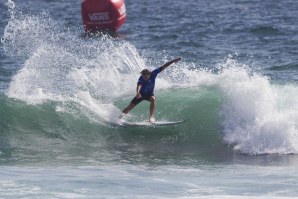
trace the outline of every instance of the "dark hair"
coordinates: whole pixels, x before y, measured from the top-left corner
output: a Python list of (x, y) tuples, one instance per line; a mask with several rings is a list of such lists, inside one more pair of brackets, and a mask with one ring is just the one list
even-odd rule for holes
[(150, 75), (152, 73), (147, 69), (145, 69), (141, 71), (141, 74), (144, 75)]

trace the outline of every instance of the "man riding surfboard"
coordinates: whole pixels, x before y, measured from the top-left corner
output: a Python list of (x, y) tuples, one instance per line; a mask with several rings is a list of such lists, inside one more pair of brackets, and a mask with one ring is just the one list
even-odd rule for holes
[[(126, 114), (130, 111), (138, 104), (142, 101), (145, 100), (150, 102), (150, 107), (149, 122), (152, 123), (155, 121), (154, 116), (155, 107), (155, 103), (156, 99), (154, 95), (155, 80), (158, 74), (172, 64), (177, 62), (181, 60), (181, 58), (179, 57), (175, 59), (166, 63), (160, 67), (152, 71), (145, 69), (141, 71), (141, 75), (138, 80), (137, 85), (136, 91), (136, 95), (131, 102), (122, 112), (122, 113)], [(122, 115), (119, 117), (122, 118)]]

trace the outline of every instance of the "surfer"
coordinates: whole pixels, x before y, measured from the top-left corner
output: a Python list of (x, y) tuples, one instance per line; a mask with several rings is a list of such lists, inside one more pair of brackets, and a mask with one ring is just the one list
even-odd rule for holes
[[(138, 104), (142, 101), (145, 100), (150, 102), (150, 109), (149, 122), (151, 123), (155, 122), (154, 115), (155, 107), (155, 103), (156, 99), (154, 95), (155, 80), (158, 74), (172, 64), (177, 62), (181, 60), (181, 58), (179, 57), (175, 59), (166, 63), (160, 67), (152, 71), (145, 69), (141, 71), (141, 75), (138, 80), (136, 90), (136, 95), (131, 102), (122, 112), (122, 113), (126, 114), (130, 111)], [(121, 119), (123, 115), (122, 114), (119, 118)]]

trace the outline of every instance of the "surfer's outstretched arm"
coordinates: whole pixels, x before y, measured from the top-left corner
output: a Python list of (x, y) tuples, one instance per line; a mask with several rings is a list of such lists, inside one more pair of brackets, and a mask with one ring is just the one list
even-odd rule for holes
[(173, 60), (168, 62), (161, 66), (162, 70), (163, 70), (172, 64), (177, 62), (181, 60), (181, 58), (179, 57)]

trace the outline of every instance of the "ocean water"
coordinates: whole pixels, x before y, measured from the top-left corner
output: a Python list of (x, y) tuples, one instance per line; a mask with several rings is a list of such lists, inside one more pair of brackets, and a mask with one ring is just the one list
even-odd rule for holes
[[(215, 0), (211, 1), (195, 0), (180, 1), (176, 0), (152, 1), (126, 0), (127, 20), (115, 36), (102, 35), (85, 38), (81, 20), (80, 1), (70, 0), (59, 1), (39, 0), (0, 0), (0, 30), (1, 34), (0, 61), (0, 198), (230, 198), (269, 198), (298, 198), (298, 42), (298, 4), (296, 0), (277, 1), (273, 0)], [(153, 69), (174, 58), (181, 56), (183, 60), (169, 67), (158, 76), (155, 93), (157, 101), (156, 119), (166, 121), (187, 119), (187, 122), (176, 126), (158, 127), (123, 128), (111, 125), (135, 94), (135, 86), (141, 70), (145, 68)], [(149, 104), (144, 101), (129, 114), (128, 121), (148, 120)]]

